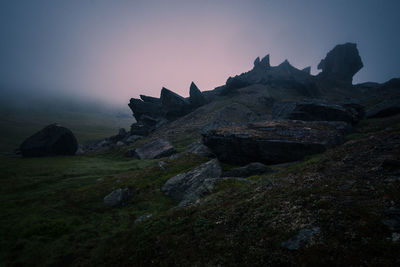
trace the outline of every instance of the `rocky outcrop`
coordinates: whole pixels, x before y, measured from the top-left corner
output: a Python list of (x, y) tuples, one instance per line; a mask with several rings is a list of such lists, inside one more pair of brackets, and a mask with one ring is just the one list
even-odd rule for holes
[(379, 118), (393, 116), (399, 114), (400, 114), (400, 97), (398, 98), (394, 98), (385, 100), (378, 104), (373, 107), (367, 111), (367, 117), (370, 118)]
[(156, 140), (145, 145), (139, 148), (131, 150), (128, 150), (126, 156), (131, 157), (135, 157), (139, 159), (154, 159), (158, 158), (167, 157), (173, 154), (177, 153), (177, 152), (174, 146), (168, 141), (161, 139), (156, 139)]
[(332, 80), (342, 81), (348, 83), (352, 83), (353, 76), (363, 67), (363, 64), (356, 45), (355, 43), (347, 43), (335, 46), (327, 55), (318, 65), (318, 69), (320, 69), (323, 71), (317, 76), (320, 78)]
[(320, 121), (342, 121), (354, 124), (358, 122), (364, 115), (364, 110), (362, 106), (358, 104), (349, 102), (342, 105), (332, 104), (328, 103), (325, 101), (314, 99), (316, 100), (311, 100), (296, 102), (286, 101), (288, 102), (276, 102), (273, 107), (272, 114), (272, 119), (276, 120), (281, 119), (287, 120)]
[(248, 86), (254, 84), (262, 84), (280, 87), (284, 87), (290, 84), (297, 91), (297, 87), (301, 87), (303, 91), (307, 91), (307, 87), (312, 91), (314, 87), (311, 74), (294, 67), (286, 60), (277, 66), (270, 66), (269, 59), (269, 54), (261, 60), (258, 58), (254, 61), (254, 65), (253, 69), (245, 73), (243, 73), (234, 77), (229, 77), (224, 87), (220, 90), (220, 95), (227, 95), (236, 93), (236, 89)]
[(262, 163), (254, 162), (242, 167), (232, 169), (227, 171), (222, 174), (222, 177), (248, 177), (254, 175), (258, 175), (263, 174), (268, 172), (272, 172), (272, 170)]
[(128, 201), (132, 196), (133, 195), (133, 191), (129, 188), (120, 188), (113, 191), (106, 196), (104, 198), (104, 205), (112, 207), (121, 207), (126, 205)]
[(206, 99), (205, 98), (193, 81), (190, 86), (190, 96), (189, 100), (192, 107), (192, 108), (196, 108), (201, 106), (205, 104), (206, 103)]
[(211, 192), (213, 189), (217, 178), (221, 177), (221, 168), (217, 159), (213, 159), (185, 173), (179, 174), (169, 179), (162, 187), (162, 191), (167, 195), (176, 200), (181, 201), (180, 206), (184, 206), (184, 205), (189, 203), (194, 202), (203, 196)]
[(52, 124), (47, 126), (38, 132), (26, 139), (20, 146), (20, 151), (23, 157), (57, 156), (58, 155), (75, 155), (78, 148), (78, 143), (72, 131), (68, 129), (57, 124)]
[(299, 121), (273, 121), (254, 123), (248, 125), (228, 126), (223, 126), (206, 130), (202, 132), (203, 142), (217, 157), (221, 161), (233, 164), (243, 165), (253, 162), (261, 162), (265, 164), (274, 164), (294, 161), (302, 159), (305, 156), (325, 151), (326, 149), (340, 144), (345, 141), (345, 136), (350, 130), (348, 124), (343, 122)]
[(182, 116), (186, 114), (191, 110), (191, 106), (189, 101), (181, 96), (164, 87), (163, 87), (161, 91), (161, 105), (163, 113), (164, 116), (168, 119), (174, 119)]

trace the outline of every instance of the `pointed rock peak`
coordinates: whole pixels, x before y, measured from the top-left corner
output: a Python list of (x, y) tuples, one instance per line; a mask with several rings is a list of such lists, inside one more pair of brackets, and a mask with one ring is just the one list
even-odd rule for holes
[(270, 56), (268, 53), (261, 61), (262, 64), (267, 67), (270, 67)]
[(311, 67), (309, 66), (307, 68), (306, 66), (303, 70), (302, 68), (302, 71), (308, 74), (311, 74)]
[(164, 87), (163, 87), (161, 91), (161, 95), (160, 97), (161, 101), (167, 97), (171, 97), (178, 98), (185, 102), (186, 102), (186, 99), (178, 94)]
[(258, 57), (255, 59), (254, 64), (254, 68), (261, 69), (266, 69), (270, 68), (270, 65), (269, 54), (267, 55), (263, 58), (260, 61), (260, 58)]
[(191, 85), (190, 86), (190, 94), (195, 91), (199, 91), (200, 93), (200, 91), (194, 82), (192, 81)]

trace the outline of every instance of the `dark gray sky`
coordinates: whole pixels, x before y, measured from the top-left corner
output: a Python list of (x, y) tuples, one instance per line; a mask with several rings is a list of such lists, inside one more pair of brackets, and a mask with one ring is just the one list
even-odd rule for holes
[(17, 88), (27, 93), (43, 91), (92, 97), (116, 103), (127, 103), (130, 97), (136, 97), (140, 94), (158, 96), (162, 85), (183, 95), (187, 95), (190, 82), (194, 81), (201, 90), (208, 90), (224, 83), (228, 77), (249, 70), (255, 57), (271, 53), (271, 64), (276, 65), (287, 59), (296, 67), (312, 66), (312, 73), (317, 73), (316, 66), (329, 50), (339, 43), (356, 42), (365, 66), (355, 77), (354, 82), (374, 81), (383, 82), (391, 78), (400, 76), (400, 33), (400, 0), (295, 0), (253, 1), (216, 0), (186, 1), (83, 0), (0, 0), (0, 86), (2, 93)]

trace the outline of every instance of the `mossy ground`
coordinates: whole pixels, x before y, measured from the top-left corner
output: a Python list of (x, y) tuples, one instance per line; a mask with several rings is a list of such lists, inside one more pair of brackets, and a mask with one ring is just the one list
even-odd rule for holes
[[(4, 265), (27, 265), (31, 266), (62, 265), (96, 265), (143, 266), (154, 265), (201, 266), (205, 265), (252, 266), (328, 265), (347, 266), (352, 265), (391, 266), (399, 264), (400, 244), (392, 241), (392, 232), (382, 222), (384, 210), (390, 207), (400, 208), (400, 183), (398, 169), (383, 164), (386, 159), (399, 160), (400, 134), (398, 116), (373, 122), (367, 121), (360, 124), (355, 133), (345, 144), (322, 154), (313, 156), (302, 161), (277, 167), (274, 173), (250, 177), (248, 182), (227, 180), (217, 184), (215, 192), (204, 198), (196, 205), (181, 209), (175, 209), (176, 202), (163, 195), (160, 188), (167, 179), (202, 163), (207, 159), (193, 156), (182, 156), (174, 160), (162, 159), (167, 162), (165, 171), (160, 169), (157, 160), (132, 160), (124, 158), (119, 152), (83, 156), (30, 159), (3, 157), (0, 164), (0, 226), (1, 246), (0, 262)], [(281, 247), (281, 243), (294, 235), (302, 228), (309, 226), (319, 226), (322, 232), (298, 251), (290, 251)], [(103, 197), (114, 189), (129, 186), (136, 192), (126, 207), (119, 208), (108, 208), (103, 205)], [(133, 223), (139, 216), (152, 213), (152, 217), (140, 223)], [(226, 171), (234, 166), (222, 165)]]

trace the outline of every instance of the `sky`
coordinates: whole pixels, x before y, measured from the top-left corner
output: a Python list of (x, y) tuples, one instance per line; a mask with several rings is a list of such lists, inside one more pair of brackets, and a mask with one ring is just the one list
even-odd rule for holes
[(131, 97), (137, 97), (142, 94), (158, 97), (163, 86), (187, 97), (190, 84), (193, 80), (203, 92), (224, 84), (227, 78), (249, 70), (257, 56), (270, 55), (272, 65), (277, 65), (286, 59), (297, 68), (311, 66), (313, 75), (319, 72), (315, 67), (335, 45), (347, 42), (356, 42), (365, 67), (354, 78), (353, 83), (370, 81), (383, 82), (394, 77), (400, 77), (400, 36), (399, 32), (400, 20), (400, 0), (272, 0), (268, 1), (202, 0), (194, 1), (154, 0), (0, 0), (0, 89), (3, 95), (15, 90), (27, 95), (43, 93), (78, 96), (116, 103), (127, 104)]

